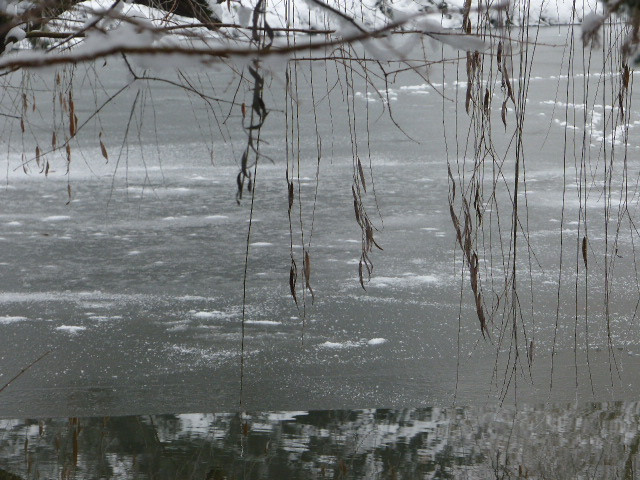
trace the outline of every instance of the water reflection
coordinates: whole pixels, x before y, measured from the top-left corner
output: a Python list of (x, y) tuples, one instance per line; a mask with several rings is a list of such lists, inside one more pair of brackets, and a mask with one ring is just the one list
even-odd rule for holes
[(354, 479), (491, 478), (634, 478), (638, 463), (640, 402), (567, 405), (503, 407), (346, 410), (244, 414), (192, 414), (34, 420), (0, 420), (0, 479), (96, 478), (115, 479), (243, 479), (350, 478)]

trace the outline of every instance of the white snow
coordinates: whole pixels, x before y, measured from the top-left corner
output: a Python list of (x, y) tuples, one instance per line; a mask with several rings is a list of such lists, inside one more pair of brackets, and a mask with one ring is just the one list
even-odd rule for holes
[(70, 220), (71, 218), (70, 216), (64, 215), (54, 215), (52, 216), (45, 217), (41, 220), (47, 222), (56, 222)]
[(388, 340), (384, 338), (371, 338), (367, 343), (368, 345), (373, 346), (383, 344), (387, 342)]
[(281, 322), (268, 320), (245, 320), (245, 324), (266, 325), (281, 325)]
[(224, 318), (229, 316), (225, 313), (221, 311), (214, 310), (212, 311), (202, 311), (194, 312), (192, 313), (193, 317), (202, 319), (217, 318)]
[(326, 341), (318, 346), (322, 348), (333, 349), (344, 349), (358, 347), (362, 345), (357, 342), (350, 341), (340, 342), (336, 342)]
[(418, 275), (407, 273), (404, 274), (396, 277), (382, 276), (372, 277), (369, 283), (369, 286), (376, 287), (406, 287), (419, 286), (427, 284), (434, 284), (440, 282), (439, 278), (433, 275)]
[(28, 320), (28, 318), (27, 317), (17, 316), (0, 316), (0, 324), (6, 324)]
[(86, 327), (81, 326), (63, 325), (55, 328), (59, 331), (64, 331), (71, 334), (76, 334), (82, 331), (86, 330)]

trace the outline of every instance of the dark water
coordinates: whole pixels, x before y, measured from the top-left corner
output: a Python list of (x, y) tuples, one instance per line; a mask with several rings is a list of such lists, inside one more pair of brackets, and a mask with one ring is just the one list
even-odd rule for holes
[(28, 420), (5, 420), (0, 423), (0, 468), (26, 479), (64, 478), (145, 479), (301, 479), (316, 478), (385, 479), (480, 478), (637, 478), (640, 439), (638, 419), (640, 407), (637, 403), (591, 403), (550, 406), (528, 406), (493, 408), (445, 408), (346, 410), (287, 412), (269, 412), (257, 414), (198, 414)]

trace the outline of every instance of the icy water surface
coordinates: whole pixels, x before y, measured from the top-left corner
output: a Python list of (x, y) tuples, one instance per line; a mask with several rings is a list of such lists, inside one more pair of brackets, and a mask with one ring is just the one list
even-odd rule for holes
[[(465, 158), (465, 135), (442, 126), (455, 124), (456, 107), (448, 99), (465, 93), (453, 83), (456, 72), (431, 72), (431, 82), (446, 93), (445, 99), (416, 75), (398, 77), (387, 98), (408, 136), (398, 131), (382, 108), (384, 101), (362, 83), (355, 85), (356, 117), (364, 123), (369, 105), (370, 138), (360, 124), (360, 155), (370, 180), (367, 207), (384, 251), (373, 251), (374, 272), (364, 291), (357, 280), (362, 236), (353, 216), (351, 142), (340, 87), (322, 102), (316, 99), (323, 154), (319, 169), (308, 78), (331, 85), (333, 72), (300, 65), (301, 172), (295, 176), (296, 193), (293, 250), (301, 270), (301, 245), (311, 245), (313, 299), (299, 289), (300, 305), (297, 309), (289, 294), (290, 228), (287, 212), (283, 103), (277, 81), (266, 101), (273, 109), (263, 132), (265, 160), (259, 165), (249, 246), (242, 397), (240, 390), (243, 273), (251, 198), (235, 203), (235, 179), (244, 142), (238, 110), (223, 124), (192, 105), (184, 93), (164, 85), (142, 92), (137, 102), (148, 101), (145, 112), (135, 111), (128, 153), (119, 151), (136, 87), (101, 111), (101, 126), (90, 126), (75, 149), (68, 178), (63, 163), (54, 163), (46, 179), (32, 164), (26, 176), (19, 166), (19, 153), (10, 156), (0, 202), (0, 386), (45, 352), (51, 352), (0, 394), (0, 418), (73, 417), (232, 411), (275, 411), (381, 408), (418, 408), (452, 404), (489, 405), (498, 400), (508, 379), (501, 362), (508, 356), (508, 341), (498, 353), (496, 338), (482, 340), (466, 276), (462, 271), (449, 211), (446, 162)], [(527, 232), (532, 254), (523, 249), (522, 305), (535, 345), (534, 367), (518, 369), (517, 393), (529, 401), (556, 401), (634, 399), (639, 395), (640, 339), (634, 313), (638, 296), (634, 280), (633, 247), (628, 235), (619, 236), (617, 280), (612, 289), (608, 324), (603, 318), (603, 280), (595, 272), (587, 285), (573, 283), (579, 239), (574, 158), (563, 173), (564, 136), (567, 131), (581, 141), (578, 122), (587, 107), (595, 152), (603, 139), (597, 133), (610, 109), (606, 106), (579, 107), (581, 95), (570, 105), (557, 97), (568, 76), (561, 47), (539, 46), (530, 85), (526, 129)], [(595, 153), (588, 205), (594, 223), (602, 216), (599, 169)], [(104, 90), (112, 89), (126, 73), (115, 59), (97, 67)], [(75, 97), (80, 119), (95, 109), (89, 75)], [(640, 115), (632, 111), (628, 165), (636, 176), (639, 139), (634, 129)], [(565, 273), (556, 322), (559, 247), (561, 227), (565, 244)], [(564, 44), (568, 30), (555, 28), (541, 33), (547, 45)], [(228, 98), (236, 91), (231, 77), (221, 70), (221, 86), (215, 95)], [(595, 228), (590, 235), (594, 270), (604, 241)], [(31, 116), (31, 126), (50, 143), (48, 119)], [(502, 282), (499, 258), (509, 249), (494, 243), (496, 282)], [(572, 74), (573, 81), (603, 82), (599, 69), (589, 75)], [(578, 289), (591, 299), (588, 319), (575, 295)], [(100, 131), (110, 153), (106, 163), (97, 144)], [(499, 226), (487, 220), (485, 247)], [(551, 354), (555, 338), (554, 388), (550, 389)], [(504, 158), (504, 178), (512, 174), (512, 157)], [(500, 125), (500, 102), (495, 100), (495, 125)], [(565, 216), (561, 210), (563, 185), (567, 185)], [(24, 137), (25, 150), (34, 151), (33, 138)], [(458, 106), (460, 122), (467, 121), (461, 102)], [(50, 95), (45, 91), (37, 102), (44, 106)], [(501, 220), (510, 225), (509, 211)], [(371, 158), (363, 146), (371, 144)]]

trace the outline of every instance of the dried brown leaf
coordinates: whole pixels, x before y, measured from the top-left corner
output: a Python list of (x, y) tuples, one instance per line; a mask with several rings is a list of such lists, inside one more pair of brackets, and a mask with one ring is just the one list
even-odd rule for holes
[(365, 178), (361, 162), (359, 158), (357, 160), (357, 164), (359, 176), (364, 190), (366, 193), (366, 185)]
[(313, 290), (310, 283), (311, 268), (311, 264), (310, 257), (308, 251), (305, 251), (304, 258), (304, 267), (305, 281), (306, 287), (312, 295), (312, 302), (314, 301), (315, 297)]
[(503, 79), (504, 79), (507, 90), (507, 95), (514, 103), (515, 105), (515, 100), (508, 72), (508, 70), (504, 64), (502, 69), (503, 73)]
[(290, 216), (294, 200), (294, 186), (293, 182), (288, 182), (288, 212)]
[(507, 100), (505, 100), (502, 105), (501, 112), (501, 118), (506, 131), (507, 125), (506, 121), (507, 109)]
[(292, 258), (292, 264), (291, 264), (289, 280), (290, 292), (293, 298), (296, 305), (298, 305), (297, 294), (296, 295), (297, 272), (297, 267), (294, 260)]
[(105, 159), (107, 163), (109, 160), (108, 153), (105, 144), (100, 139), (100, 146), (102, 155)]
[(625, 90), (628, 89), (630, 80), (630, 70), (627, 64), (625, 62), (623, 69), (623, 73), (622, 77), (623, 83), (623, 87)]

